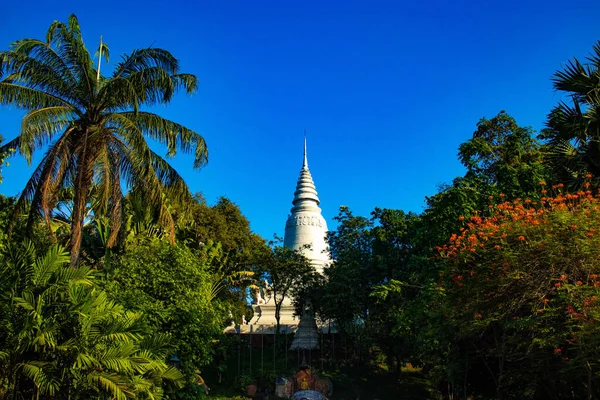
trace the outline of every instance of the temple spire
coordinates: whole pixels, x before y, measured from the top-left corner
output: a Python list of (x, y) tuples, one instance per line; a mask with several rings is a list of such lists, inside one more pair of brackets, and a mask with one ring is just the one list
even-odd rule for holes
[(307, 153), (306, 134), (306, 129), (304, 132), (304, 153), (302, 169), (308, 169)]
[(308, 168), (306, 145), (306, 136), (304, 142), (304, 155), (302, 167), (297, 183), (296, 190), (294, 193), (294, 198), (292, 202), (294, 205), (292, 212), (296, 210), (305, 210), (310, 209), (321, 210), (316, 206), (320, 203), (312, 176)]
[(291, 213), (286, 223), (284, 239), (284, 246), (290, 248), (301, 250), (318, 272), (322, 272), (323, 270), (330, 262), (325, 238), (327, 231), (327, 224), (321, 214), (321, 210), (319, 206), (320, 202), (314, 182), (308, 167), (307, 154), (307, 144), (305, 136), (304, 145), (303, 164), (297, 182), (292, 203)]

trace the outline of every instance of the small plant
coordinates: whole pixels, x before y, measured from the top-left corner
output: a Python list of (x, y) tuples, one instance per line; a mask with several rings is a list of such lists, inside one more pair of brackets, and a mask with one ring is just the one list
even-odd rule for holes
[(237, 377), (238, 384), (241, 388), (245, 388), (248, 385), (252, 383), (253, 383), (253, 379), (251, 375), (246, 374), (242, 374)]
[(255, 376), (254, 378), (251, 374), (242, 374), (238, 376), (237, 380), (238, 384), (238, 388), (244, 392), (251, 391), (250, 386), (254, 386), (254, 392), (257, 389)]

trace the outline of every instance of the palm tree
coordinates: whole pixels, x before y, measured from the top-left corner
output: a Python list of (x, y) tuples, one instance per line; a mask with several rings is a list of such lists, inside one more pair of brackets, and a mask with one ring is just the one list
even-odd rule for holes
[[(166, 50), (151, 48), (135, 50), (118, 63), (109, 78), (100, 73), (100, 61), (97, 68), (84, 44), (77, 18), (72, 14), (66, 23), (55, 21), (49, 28), (45, 40), (25, 39), (12, 43), (9, 50), (0, 52), (0, 104), (16, 106), (27, 111), (22, 121), (20, 135), (0, 148), (0, 153), (20, 152), (30, 163), (35, 151), (49, 143), (48, 149), (23, 190), (17, 203), (16, 214), (29, 209), (28, 224), (40, 215), (49, 223), (61, 189), (73, 187), (70, 245), (72, 266), (76, 265), (79, 258), (85, 213), (93, 206), (94, 213), (109, 215), (111, 228), (109, 246), (115, 244), (122, 220), (122, 183), (143, 195), (146, 201), (158, 207), (160, 221), (174, 241), (174, 221), (167, 205), (185, 200), (191, 196), (181, 176), (159, 155), (150, 149), (146, 138), (154, 139), (167, 147), (169, 158), (179, 150), (195, 153), (194, 168), (199, 168), (207, 162), (208, 153), (204, 139), (194, 131), (150, 112), (142, 111), (140, 107), (168, 103), (177, 91), (196, 92), (197, 78), (193, 75), (179, 72), (178, 61)], [(108, 47), (101, 43), (98, 54), (108, 60)]]
[(567, 94), (571, 101), (561, 101), (549, 114), (546, 122), (547, 128), (542, 131), (541, 138), (548, 140), (550, 161), (560, 169), (559, 179), (565, 179), (573, 181), (581, 181), (587, 173), (592, 173), (596, 176), (600, 176), (600, 40), (593, 48), (592, 52), (583, 63), (575, 58), (567, 63), (564, 68), (556, 73), (553, 77), (553, 85), (556, 90)]

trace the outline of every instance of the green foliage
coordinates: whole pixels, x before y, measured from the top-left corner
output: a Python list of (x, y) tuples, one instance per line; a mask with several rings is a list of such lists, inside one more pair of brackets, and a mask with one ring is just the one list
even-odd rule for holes
[[(548, 168), (542, 164), (544, 154), (541, 144), (534, 139), (532, 129), (519, 127), (513, 118), (502, 112), (493, 118), (480, 120), (471, 139), (460, 146), (459, 157), (467, 169), (464, 176), (456, 178), (451, 185), (443, 186), (437, 195), (427, 198), (427, 207), (421, 216), (407, 214), (399, 210), (375, 209), (369, 218), (355, 216), (346, 208), (342, 208), (337, 218), (338, 226), (328, 237), (334, 263), (326, 272), (328, 280), (319, 302), (319, 309), (324, 316), (334, 320), (339, 330), (354, 343), (359, 364), (361, 353), (378, 354), (371, 349), (380, 349), (385, 355), (388, 370), (400, 375), (400, 367), (407, 362), (423, 365), (431, 378), (449, 388), (447, 396), (475, 391), (466, 387), (462, 390), (460, 384), (471, 385), (471, 377), (466, 378), (462, 355), (463, 342), (457, 336), (457, 322), (449, 311), (456, 300), (448, 297), (448, 292), (439, 285), (439, 273), (446, 273), (447, 265), (431, 257), (436, 244), (445, 243), (451, 235), (464, 227), (464, 219), (472, 215), (488, 215), (494, 210), (487, 207), (491, 198), (502, 198), (508, 195), (540, 199), (539, 184), (549, 176)], [(483, 370), (483, 366), (478, 366), (477, 372)]]
[(414, 297), (415, 289), (404, 284), (414, 278), (410, 266), (413, 250), (413, 238), (419, 226), (419, 217), (396, 210), (375, 208), (370, 219), (354, 215), (347, 207), (342, 207), (336, 219), (339, 223), (336, 230), (329, 233), (328, 237), (333, 263), (326, 271), (327, 282), (322, 289), (322, 295), (316, 304), (317, 309), (324, 318), (335, 321), (337, 329), (342, 332), (347, 340), (351, 340), (359, 354), (367, 354), (374, 348), (380, 348), (385, 354), (389, 369), (395, 365), (399, 373), (402, 358), (406, 357), (407, 336), (396, 334), (397, 316), (402, 315), (408, 304), (407, 298)]
[(194, 251), (178, 243), (172, 245), (167, 241), (161, 239), (141, 237), (131, 241), (125, 253), (113, 262), (112, 268), (107, 274), (107, 290), (110, 295), (130, 310), (143, 313), (143, 320), (148, 324), (150, 331), (166, 333), (171, 337), (172, 355), (176, 355), (181, 361), (181, 369), (190, 379), (195, 369), (210, 363), (213, 342), (219, 335), (224, 325), (223, 317), (227, 314), (224, 306), (213, 297), (213, 278), (209, 272), (210, 250)]
[(458, 157), (467, 170), (465, 178), (484, 184), (487, 195), (497, 195), (502, 193), (511, 198), (536, 196), (538, 192), (538, 183), (547, 179), (547, 167), (542, 164), (543, 156), (541, 145), (534, 137), (534, 131), (529, 127), (520, 127), (510, 115), (502, 111), (491, 119), (482, 118), (477, 125), (477, 129), (470, 140), (460, 145)]
[(24, 397), (85, 399), (91, 396), (101, 399), (123, 399), (133, 396), (161, 398), (162, 384), (166, 379), (180, 385), (183, 377), (179, 371), (165, 364), (166, 356), (169, 352), (166, 335), (157, 334), (150, 336), (141, 321), (139, 314), (124, 310), (123, 307), (108, 299), (107, 295), (96, 286), (96, 273), (86, 267), (68, 268), (69, 256), (60, 246), (52, 246), (46, 254), (38, 258), (30, 241), (20, 246), (10, 244), (0, 259), (0, 356), (2, 360), (0, 384), (0, 395), (4, 397), (17, 393)]
[(220, 260), (222, 264), (222, 268), (225, 273), (231, 273), (243, 270), (248, 270), (257, 265), (270, 251), (264, 239), (251, 231), (250, 224), (237, 205), (223, 196), (212, 206), (207, 205), (201, 195), (197, 194), (195, 200), (190, 206), (190, 216), (181, 223), (181, 227), (178, 233), (178, 238), (192, 248), (201, 247), (201, 244), (211, 241), (220, 243), (223, 252), (226, 258)]

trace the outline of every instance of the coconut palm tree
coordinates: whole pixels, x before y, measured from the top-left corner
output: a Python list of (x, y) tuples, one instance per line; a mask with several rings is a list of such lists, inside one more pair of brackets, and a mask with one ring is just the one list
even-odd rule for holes
[(0, 104), (15, 106), (27, 111), (22, 121), (20, 134), (0, 148), (0, 154), (17, 151), (30, 163), (35, 152), (48, 144), (47, 151), (24, 188), (17, 203), (16, 212), (21, 213), (29, 208), (29, 224), (41, 215), (49, 223), (61, 189), (72, 187), (74, 195), (72, 202), (70, 245), (72, 267), (78, 263), (85, 215), (93, 205), (94, 212), (109, 215), (111, 228), (109, 246), (115, 245), (122, 219), (122, 184), (143, 194), (144, 198), (160, 210), (159, 220), (174, 239), (174, 221), (167, 205), (190, 198), (188, 189), (182, 178), (164, 159), (150, 148), (146, 139), (150, 138), (166, 146), (170, 158), (179, 150), (194, 153), (194, 168), (199, 168), (207, 162), (207, 149), (203, 137), (184, 126), (141, 109), (145, 106), (168, 103), (179, 89), (191, 94), (197, 89), (197, 77), (180, 72), (178, 62), (168, 51), (152, 47), (133, 51), (119, 62), (109, 77), (100, 73), (100, 57), (108, 58), (108, 47), (101, 43), (97, 68), (84, 44), (76, 15), (71, 15), (66, 23), (56, 21), (49, 27), (45, 40), (25, 39), (14, 42), (7, 51), (0, 51)]
[(568, 95), (571, 101), (561, 101), (549, 114), (546, 122), (547, 128), (543, 130), (540, 137), (549, 141), (549, 156), (551, 163), (558, 167), (559, 173), (558, 179), (566, 179), (572, 181), (582, 181), (586, 173), (592, 173), (596, 176), (600, 176), (600, 41), (593, 48), (592, 53), (582, 62), (575, 58), (567, 62), (563, 69), (557, 72), (552, 79), (554, 88), (558, 91)]

